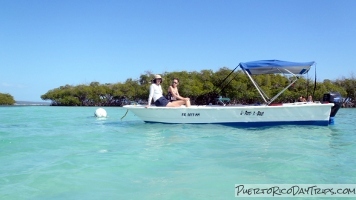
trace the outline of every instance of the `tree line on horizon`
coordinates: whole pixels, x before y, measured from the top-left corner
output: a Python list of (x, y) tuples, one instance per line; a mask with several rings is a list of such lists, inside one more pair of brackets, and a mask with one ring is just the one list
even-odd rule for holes
[[(180, 83), (178, 87), (181, 95), (191, 99), (192, 104), (201, 105), (211, 103), (218, 96), (227, 97), (231, 99), (230, 104), (246, 104), (263, 103), (263, 100), (248, 77), (240, 70), (231, 73), (230, 69), (224, 67), (215, 72), (211, 70), (206, 70), (187, 72), (188, 71), (174, 72), (166, 72), (161, 74), (163, 78), (162, 87), (165, 96), (168, 92), (168, 88), (174, 78), (178, 78)], [(123, 82), (102, 84), (98, 82), (91, 82), (90, 84), (68, 85), (61, 86), (50, 90), (41, 96), (41, 100), (51, 100), (51, 105), (56, 106), (121, 106), (133, 103), (147, 104), (149, 89), (154, 74), (147, 71), (137, 79), (130, 78)], [(326, 79), (321, 82), (316, 82), (310, 78), (306, 78), (302, 77), (274, 101), (283, 103), (290, 102), (294, 102), (301, 96), (307, 96), (312, 95), (315, 101), (321, 101), (324, 94), (328, 92), (338, 92), (344, 97), (344, 101), (353, 107), (355, 105), (356, 85), (356, 78), (351, 74), (350, 78), (343, 78), (335, 80)], [(287, 76), (270, 74), (272, 75), (260, 75), (254, 76), (254, 79), (270, 98), (271, 98), (292, 82)], [(8, 94), (2, 94), (0, 97), (0, 105), (13, 105), (15, 102), (12, 96)]]
[[(168, 92), (168, 88), (174, 78), (178, 78), (180, 83), (178, 87), (181, 95), (191, 99), (192, 104), (201, 105), (210, 103), (218, 96), (227, 97), (231, 99), (230, 103), (235, 104), (246, 104), (263, 103), (263, 100), (248, 77), (240, 70), (233, 72), (229, 69), (224, 67), (215, 72), (211, 70), (206, 70), (187, 72), (188, 71), (174, 72), (166, 72), (161, 74), (163, 78), (162, 87), (165, 96)], [(147, 71), (137, 79), (130, 78), (123, 82), (102, 84), (98, 82), (91, 82), (90, 84), (70, 85), (61, 86), (51, 90), (41, 96), (42, 100), (51, 100), (53, 106), (121, 106), (132, 103), (147, 104), (149, 89), (154, 74)], [(323, 94), (334, 91), (340, 93), (348, 103), (355, 103), (356, 83), (355, 77), (351, 74), (351, 78), (343, 78), (332, 81), (327, 79), (320, 82), (316, 82), (310, 78), (306, 78), (302, 77), (274, 101), (277, 102), (294, 102), (301, 96), (305, 96), (313, 95), (313, 99), (317, 101), (322, 100)], [(284, 76), (271, 74), (272, 75), (260, 75), (254, 76), (255, 80), (266, 93), (271, 98), (292, 82), (289, 78)]]

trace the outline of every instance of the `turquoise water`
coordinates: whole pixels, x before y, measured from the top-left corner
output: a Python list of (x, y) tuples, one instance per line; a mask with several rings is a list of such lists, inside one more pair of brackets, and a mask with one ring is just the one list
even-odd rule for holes
[(341, 109), (337, 116), (335, 125), (327, 127), (309, 126), (302, 127), (292, 126), (285, 126), (266, 128), (235, 128), (219, 125), (145, 124), (130, 112), (121, 122), (120, 118), (127, 112), (122, 108), (104, 108), (109, 116), (106, 120), (93, 117), (96, 107), (11, 106), (13, 107), (0, 107), (0, 199), (235, 199), (234, 187), (237, 183), (252, 184), (356, 184), (356, 125), (356, 109)]

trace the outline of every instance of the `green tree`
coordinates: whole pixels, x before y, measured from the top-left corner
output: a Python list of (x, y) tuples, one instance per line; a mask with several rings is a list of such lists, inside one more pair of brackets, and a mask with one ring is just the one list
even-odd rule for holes
[(343, 88), (344, 88), (346, 94), (344, 95), (346, 100), (350, 101), (354, 103), (355, 103), (356, 91), (356, 79), (353, 73), (352, 73), (349, 78), (343, 77), (341, 78), (343, 79), (337, 79), (334, 83), (339, 86)]
[(15, 101), (12, 95), (8, 94), (9, 93), (3, 94), (5, 93), (0, 93), (0, 105), (12, 105), (16, 102)]

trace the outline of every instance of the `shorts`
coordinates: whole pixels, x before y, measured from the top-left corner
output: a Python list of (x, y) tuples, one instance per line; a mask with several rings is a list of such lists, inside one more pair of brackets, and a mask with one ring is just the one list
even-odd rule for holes
[(154, 102), (156, 106), (158, 106), (165, 107), (169, 102), (166, 98), (162, 96), (163, 97), (161, 97)]

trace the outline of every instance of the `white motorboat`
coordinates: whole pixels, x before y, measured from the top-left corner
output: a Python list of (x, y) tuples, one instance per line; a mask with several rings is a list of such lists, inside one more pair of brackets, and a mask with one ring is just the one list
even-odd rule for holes
[[(314, 62), (299, 63), (275, 60), (264, 60), (244, 63), (239, 64), (240, 67), (250, 79), (258, 91), (264, 101), (264, 104), (258, 105), (243, 105), (233, 106), (203, 105), (187, 107), (183, 106), (179, 107), (159, 107), (151, 106), (147, 108), (143, 105), (127, 105), (123, 107), (136, 114), (135, 115), (147, 123), (175, 123), (198, 124), (221, 124), (235, 126), (253, 126), (290, 125), (319, 125), (326, 126), (334, 122), (334, 117), (341, 105), (342, 98), (339, 93), (329, 93), (324, 95), (323, 102), (305, 102), (285, 103), (273, 104), (273, 101), (298, 80), (299, 76), (303, 75), (309, 71)], [(288, 73), (296, 78), (285, 88), (272, 98), (268, 98), (264, 91), (260, 88), (254, 80), (251, 75), (260, 74), (274, 74), (277, 73)]]

